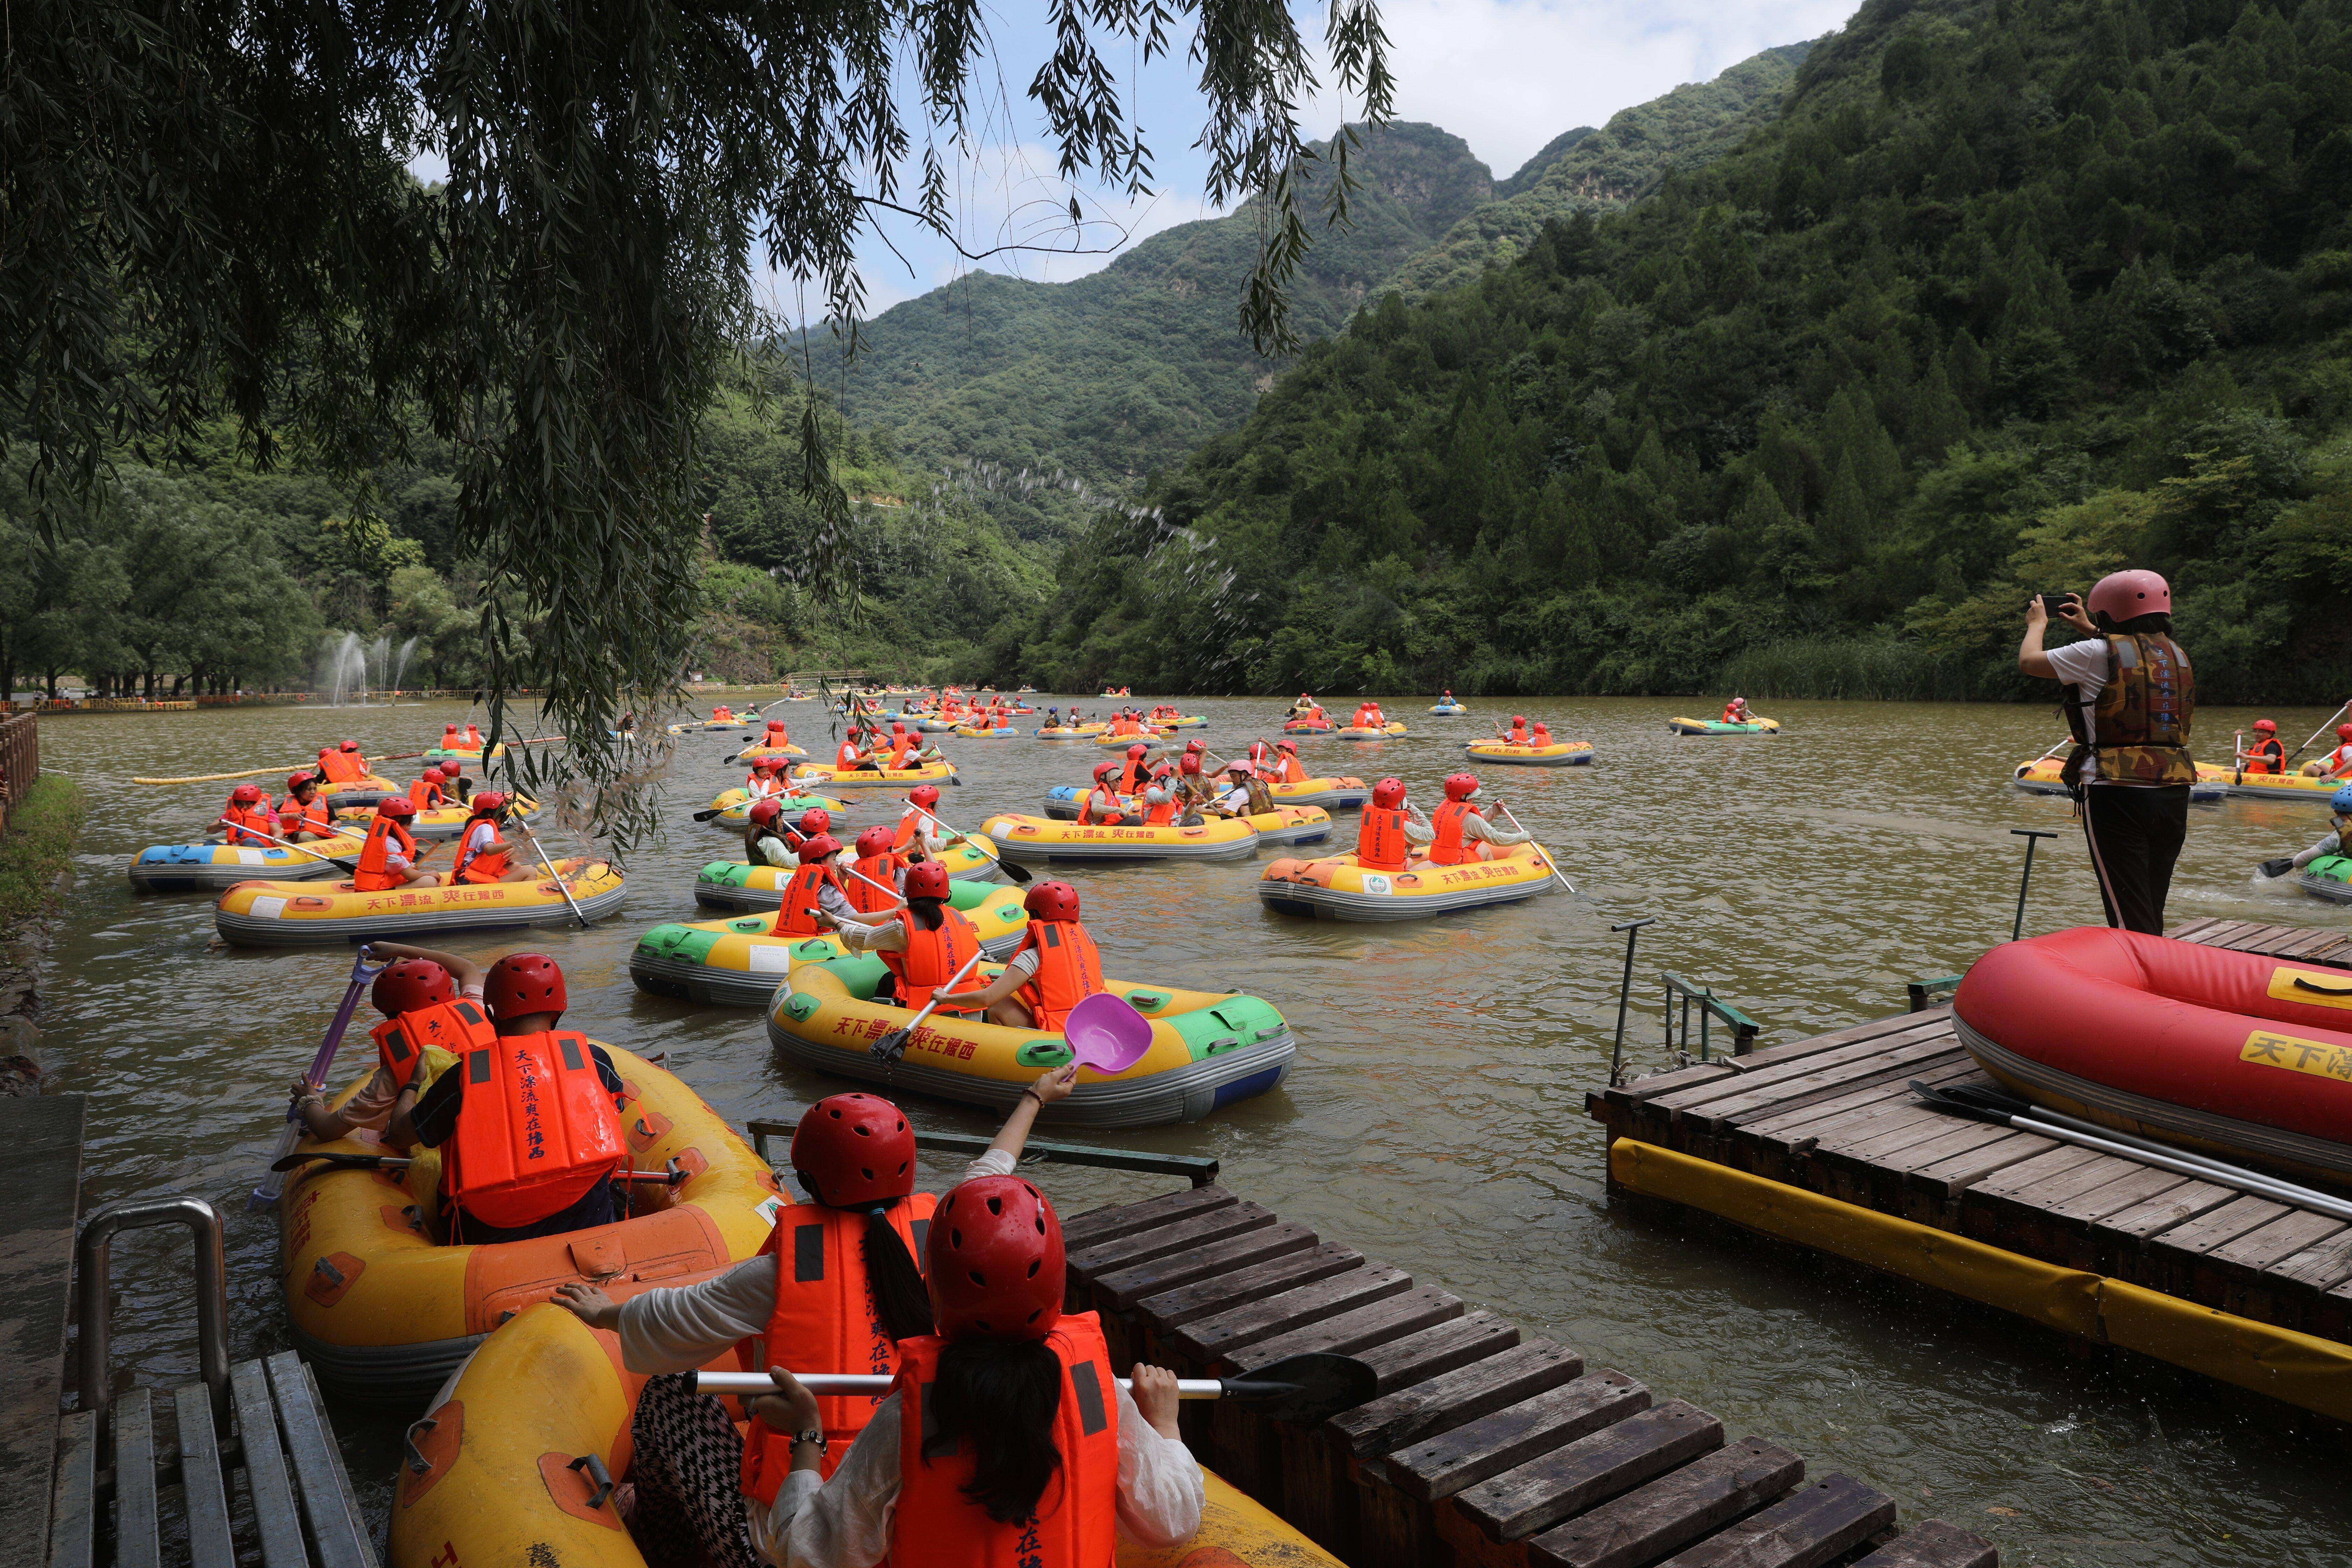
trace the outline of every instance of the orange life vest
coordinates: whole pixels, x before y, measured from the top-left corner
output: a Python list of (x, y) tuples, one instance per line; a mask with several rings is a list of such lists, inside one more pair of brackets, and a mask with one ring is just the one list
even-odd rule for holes
[(1527, 745), (1528, 737), (1527, 730), (1523, 724), (1514, 723), (1507, 739), (1507, 743), (1516, 745)]
[(1015, 993), (1031, 1013), (1035, 1028), (1050, 1032), (1058, 1030), (1070, 1011), (1084, 998), (1104, 990), (1098, 951), (1082, 924), (1076, 921), (1045, 921), (1032, 920), (1018, 952), (1034, 951), (1038, 954), (1038, 972)]
[[(763, 1334), (738, 1342), (738, 1360), (746, 1371), (763, 1372), (774, 1364), (799, 1373), (895, 1375), (899, 1363), (894, 1343), (878, 1320), (864, 1257), (866, 1212), (804, 1205), (782, 1208), (760, 1255), (777, 1258), (776, 1297)], [(777, 1430), (754, 1417), (745, 1431), (740, 1489), (765, 1508), (772, 1508), (790, 1468), (793, 1434)], [(833, 1395), (817, 1400), (828, 1447), (820, 1461), (820, 1473), (829, 1478), (885, 1395)], [(916, 1192), (890, 1207), (887, 1216), (919, 1267), (937, 1197)]]
[(893, 769), (904, 768), (909, 765), (908, 759), (918, 749), (918, 739), (913, 733), (900, 735), (896, 741), (893, 752), (887, 763)]
[(1382, 726), (1382, 720), (1377, 709), (1368, 705), (1360, 708), (1354, 716), (1353, 728), (1378, 728)]
[(397, 1087), (407, 1088), (429, 1049), (438, 1049), (455, 1057), (496, 1044), (495, 1029), (478, 1002), (464, 998), (408, 1011), (376, 1026), (371, 1034), (378, 1047), (379, 1065), (390, 1074)]
[(1308, 775), (1294, 755), (1284, 753), (1279, 763), (1274, 771), (1275, 782), (1286, 784), (1305, 782)]
[(573, 1031), (545, 1031), (535, 1034), (503, 1036), (467, 1050), (460, 1062), (466, 1086), (454, 1133), (444, 1152), (443, 1194), (465, 1215), (489, 1226), (511, 1229), (543, 1220), (576, 1202), (626, 1162), (626, 1148), (614, 1100), (601, 1080), (587, 1037)]
[(281, 833), (289, 836), (298, 831), (328, 834), (332, 832), (331, 818), (323, 795), (314, 793), (313, 799), (306, 805), (290, 793), (280, 801), (278, 808)]
[(897, 1378), (901, 1438), (900, 1485), (888, 1563), (896, 1568), (1108, 1568), (1116, 1555), (1118, 1461), (1118, 1407), (1108, 1350), (1096, 1313), (1065, 1314), (1044, 1342), (1061, 1363), (1064, 1377), (1052, 1435), (1063, 1462), (1039, 1499), (1035, 1514), (1024, 1521), (999, 1524), (961, 1491), (972, 1479), (976, 1456), (933, 1433), (923, 1405), (936, 1382), (940, 1356), (949, 1342), (934, 1335), (900, 1342)]
[(1729, 723), (1744, 722), (1746, 719), (1744, 708), (1738, 704), (1727, 704), (1722, 715), (1721, 722)]
[(1141, 788), (1148, 775), (1148, 770), (1140, 760), (1129, 759), (1124, 763), (1119, 774), (1117, 788), (1121, 795), (1132, 795)]
[(328, 782), (340, 784), (352, 782), (365, 775), (357, 754), (330, 749), (319, 752), (320, 770)]
[(1468, 802), (1448, 800), (1430, 814), (1434, 837), (1427, 851), (1428, 858), (1438, 864), (1454, 865), (1478, 858), (1477, 849), (1466, 836), (1466, 817), (1484, 815)]
[(898, 1005), (917, 1012), (929, 1003), (934, 993), (948, 984), (981, 945), (976, 930), (961, 912), (942, 904), (942, 923), (937, 931), (925, 931), (910, 914), (899, 917), (908, 947), (903, 953), (885, 951), (877, 954), (897, 978)]
[[(905, 863), (894, 853), (887, 852), (880, 856), (855, 859), (852, 868), (859, 875), (844, 879), (843, 891), (855, 910), (863, 914), (869, 914), (896, 906), (899, 901), (896, 896), (881, 889), (892, 887), (896, 874)], [(871, 885), (858, 877), (869, 879), (880, 887)]]
[(1532, 727), (1528, 744), (1537, 747), (1547, 747), (1554, 743), (1546, 725), (1538, 723)]
[(712, 715), (713, 721), (721, 722), (732, 721), (734, 718), (731, 708), (722, 705), (714, 708)]
[(266, 807), (242, 808), (232, 803), (225, 807), (221, 817), (225, 825), (224, 841), (230, 846), (268, 845), (278, 825)]
[(411, 803), (420, 813), (436, 807), (442, 804), (445, 797), (436, 774), (426, 774), (413, 782), (404, 792)]
[(1097, 822), (1108, 822), (1125, 817), (1124, 805), (1118, 805), (1099, 817), (1095, 815), (1095, 803), (1097, 796), (1109, 792), (1103, 789), (1090, 789), (1087, 792), (1076, 820), (1079, 825), (1092, 825)]
[(821, 888), (828, 884), (847, 895), (830, 864), (814, 864), (797, 867), (786, 886), (772, 935), (810, 936), (817, 934), (824, 929), (806, 912), (809, 908), (818, 907)]
[(1363, 868), (1378, 871), (1402, 871), (1408, 863), (1411, 844), (1404, 832), (1406, 814), (1399, 808), (1380, 808), (1367, 805), (1361, 813), (1357, 857)]
[(768, 721), (765, 729), (764, 743), (770, 748), (781, 748), (789, 744), (789, 735), (785, 725), (779, 721)]
[(1171, 790), (1169, 799), (1150, 805), (1146, 813), (1144, 820), (1147, 826), (1169, 826), (1175, 822), (1178, 813), (1177, 804)]
[[(489, 846), (465, 858), (461, 850), (462, 879), (470, 884), (488, 884), (502, 880), (511, 868), (510, 847), (493, 826), (493, 838)], [(461, 845), (469, 839), (478, 826), (489, 818), (472, 818), (467, 822), (460, 840)]]
[(2284, 772), (2285, 750), (2281, 741), (2274, 737), (2258, 741), (2248, 750), (2245, 771), (2250, 773), (2279, 773)]
[(859, 750), (854, 737), (841, 743), (836, 754), (836, 767), (845, 769), (855, 767), (860, 759)]
[(901, 854), (913, 844), (920, 832), (924, 820), (917, 808), (910, 805), (901, 816), (894, 830), (892, 850), (893, 854)]
[(373, 819), (358, 857), (352, 881), (355, 891), (379, 891), (404, 886), (404, 879), (392, 873), (388, 867), (389, 844), (396, 838), (402, 854), (413, 860), (416, 851), (415, 838), (394, 818), (379, 815)]
[(484, 737), (477, 725), (468, 722), (466, 728), (466, 737), (468, 747), (478, 750), (483, 746)]

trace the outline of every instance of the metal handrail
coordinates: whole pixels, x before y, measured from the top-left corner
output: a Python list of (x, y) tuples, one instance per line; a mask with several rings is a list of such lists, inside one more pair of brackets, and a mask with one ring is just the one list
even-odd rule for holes
[(1936, 1004), (1938, 998), (1948, 996), (1956, 991), (1964, 977), (1958, 973), (1911, 981), (1906, 985), (1910, 1012), (1920, 1012)]
[(1699, 1061), (1709, 1060), (1710, 1020), (1719, 1020), (1734, 1031), (1733, 1055), (1748, 1055), (1760, 1031), (1760, 1025), (1740, 1010), (1720, 1000), (1708, 986), (1696, 984), (1670, 972), (1661, 972), (1665, 990), (1664, 1028), (1668, 1047), (1677, 1047), (1675, 1004), (1678, 994), (1682, 1000), (1679, 1048), (1687, 1050), (1690, 1038), (1691, 1014), (1695, 1005), (1699, 1012)]
[(224, 1220), (213, 1205), (198, 1198), (180, 1197), (124, 1200), (105, 1205), (89, 1216), (76, 1242), (76, 1271), (79, 1285), (78, 1355), (80, 1408), (95, 1414), (102, 1426), (110, 1404), (110, 1249), (117, 1232), (180, 1223), (189, 1226), (194, 1237), (197, 1327), (201, 1376), (209, 1392), (215, 1421), (226, 1422), (229, 1409), (230, 1363), (226, 1276)]
[[(1212, 1184), (1220, 1171), (1220, 1162), (1213, 1158), (1140, 1153), (1102, 1147), (1031, 1141), (1025, 1145), (1021, 1163), (1040, 1162), (1185, 1176), (1195, 1189)], [(914, 1139), (919, 1148), (977, 1155), (990, 1147), (992, 1139), (973, 1134), (917, 1131)], [(752, 1119), (746, 1123), (760, 1158), (773, 1164), (767, 1142), (771, 1137), (790, 1137), (798, 1122), (770, 1119)]]

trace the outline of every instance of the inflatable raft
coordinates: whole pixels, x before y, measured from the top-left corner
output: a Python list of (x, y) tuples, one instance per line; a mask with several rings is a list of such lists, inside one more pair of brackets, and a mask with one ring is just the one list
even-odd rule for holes
[(1016, 727), (1010, 725), (986, 729), (960, 724), (953, 727), (953, 732), (961, 738), (982, 739), (1017, 738), (1019, 732)]
[(1514, 846), (1495, 859), (1447, 866), (1417, 861), (1403, 872), (1366, 871), (1353, 855), (1320, 859), (1277, 858), (1266, 867), (1256, 888), (1263, 904), (1273, 911), (1329, 920), (1365, 921), (1411, 920), (1514, 902), (1558, 890), (1561, 885), (1533, 845)]
[[(404, 1459), (391, 1488), (389, 1568), (502, 1568), (530, 1563), (563, 1568), (646, 1568), (646, 1559), (585, 1466), (568, 1468), (582, 1456), (593, 1456), (612, 1482), (626, 1482), (633, 1453), (629, 1429), (646, 1376), (624, 1369), (616, 1334), (591, 1330), (569, 1310), (550, 1304), (530, 1307), (481, 1345), (436, 1404), (408, 1431), (415, 1459)], [(1156, 1552), (1120, 1540), (1113, 1568), (1341, 1568), (1335, 1559), (1219, 1477), (1204, 1470), (1205, 1495), (1200, 1531), (1181, 1545)], [(655, 1286), (689, 1283), (698, 1275), (641, 1281), (625, 1276), (604, 1287), (619, 1300)], [(706, 1370), (736, 1372), (740, 1365), (731, 1348)]]
[(1139, 731), (1118, 735), (1107, 733), (1095, 737), (1095, 743), (1103, 748), (1121, 748), (1139, 742), (1158, 749), (1159, 743), (1172, 731), (1160, 728), (1148, 726)]
[(1701, 720), (1677, 716), (1666, 721), (1670, 732), (1684, 735), (1720, 736), (1777, 733), (1781, 729), (1779, 721), (1759, 718), (1737, 724), (1717, 720)]
[(1332, 731), (1338, 738), (1357, 741), (1375, 741), (1405, 736), (1408, 732), (1407, 725), (1401, 721), (1391, 721), (1381, 728), (1341, 727)]
[[(792, 877), (793, 868), (729, 861), (713, 861), (698, 871), (694, 891), (697, 903), (703, 908), (735, 913), (771, 911), (780, 908), (782, 889)], [(939, 858), (949, 867), (951, 881), (985, 884), (996, 879), (1000, 872), (992, 840), (976, 837), (948, 847)]]
[(2278, 774), (2250, 773), (2211, 764), (2200, 763), (2199, 770), (2200, 783), (2211, 776), (2227, 784), (2230, 795), (2249, 798), (2282, 800), (2304, 800), (2325, 804), (2348, 781), (2346, 777), (2321, 777), (2292, 773)]
[(1321, 806), (1327, 810), (1360, 808), (1370, 798), (1370, 788), (1359, 778), (1351, 776), (1322, 776), (1287, 783), (1267, 784), (1268, 792), (1277, 805)]
[(1467, 742), (1464, 750), (1473, 759), (1496, 764), (1552, 767), (1590, 764), (1593, 759), (1593, 749), (1589, 742), (1564, 742), (1540, 747), (1493, 740)]
[[(447, 760), (454, 760), (467, 767), (478, 767), (483, 760), (483, 750), (478, 747), (443, 748), (436, 747), (422, 752), (421, 759), (427, 763), (436, 763)], [(490, 753), (491, 760), (495, 760), (507, 756), (509, 749), (505, 742), (501, 742)]]
[[(449, 805), (419, 813), (407, 824), (412, 836), (421, 841), (445, 841), (459, 837), (472, 813), (465, 805)], [(336, 812), (333, 824), (339, 833), (363, 837), (375, 815), (373, 807)], [(509, 806), (509, 819), (524, 819), (535, 814), (537, 805), (518, 800)]]
[(127, 876), (134, 891), (168, 892), (222, 889), (255, 879), (304, 882), (345, 876), (343, 868), (318, 856), (355, 857), (362, 844), (359, 837), (341, 835), (329, 839), (304, 842), (310, 854), (274, 845), (241, 846), (199, 843), (144, 847), (129, 864)]
[(1093, 723), (1085, 725), (1034, 729), (1032, 732), (1034, 738), (1050, 741), (1093, 741), (1104, 735), (1108, 730), (1108, 723)]
[[(1273, 812), (1242, 817), (1258, 831), (1261, 847), (1280, 847), (1323, 842), (1333, 828), (1328, 812), (1320, 807), (1280, 805)], [(1048, 792), (1044, 804), (1046, 816), (1057, 821), (1075, 821), (1087, 790), (1079, 786), (1057, 786)]]
[(981, 830), (995, 839), (1001, 858), (1019, 863), (1137, 861), (1159, 859), (1187, 860), (1243, 859), (1255, 854), (1259, 835), (1244, 819), (1213, 818), (1196, 826), (1108, 826), (1003, 813), (987, 819)]
[(951, 763), (941, 762), (904, 769), (840, 769), (829, 764), (808, 764), (793, 770), (793, 782), (803, 785), (818, 785), (835, 791), (856, 788), (903, 788), (924, 783), (944, 784), (958, 772)]
[[(935, 1015), (913, 1033), (903, 1058), (894, 1065), (874, 1058), (866, 1046), (910, 1019), (908, 1011), (869, 1000), (885, 970), (879, 958), (864, 956), (795, 964), (769, 1010), (768, 1037), (780, 1056), (829, 1074), (992, 1108), (1009, 1110), (1040, 1070), (1071, 1061), (1070, 1047), (1061, 1036)], [(1277, 1086), (1292, 1067), (1297, 1044), (1289, 1026), (1271, 1005), (1249, 995), (1202, 993), (1105, 979), (1106, 989), (1126, 997), (1151, 1024), (1151, 1042), (1142, 1058), (1114, 1076), (1082, 1067), (1076, 1093), (1042, 1113), (1045, 1122), (1098, 1127), (1161, 1125), (1192, 1121)], [(1001, 973), (1001, 966), (982, 963), (973, 987)]]
[[(681, 1185), (632, 1184), (633, 1216), (604, 1226), (538, 1239), (481, 1246), (446, 1246), (436, 1240), (440, 1153), (423, 1149), (405, 1173), (310, 1164), (289, 1174), (280, 1206), (282, 1288), (293, 1342), (329, 1389), (352, 1399), (416, 1410), (498, 1324), (571, 1281), (588, 1280), (611, 1290), (718, 1268), (754, 1255), (770, 1234), (779, 1200), (775, 1179), (764, 1162), (682, 1081), (662, 1068), (607, 1045), (625, 1082), (624, 1130), (633, 1169), (659, 1171), (675, 1160), (689, 1174)], [(364, 1131), (330, 1144), (301, 1141), (297, 1150), (379, 1155), (391, 1151)], [(550, 1399), (570, 1404), (578, 1392), (550, 1385)], [(341, 1098), (363, 1087), (364, 1074)]]
[[(845, 956), (847, 951), (831, 933), (802, 938), (774, 936), (772, 914), (753, 914), (723, 921), (658, 925), (640, 937), (631, 954), (630, 973), (639, 990), (707, 1005), (763, 1006), (793, 963)], [(1013, 886), (950, 882), (950, 902), (979, 929), (982, 949), (992, 958), (1009, 959), (1025, 933), (1028, 916), (1023, 905), (1024, 889)]]
[(2315, 859), (2304, 868), (2298, 878), (2298, 886), (2307, 894), (2332, 903), (2352, 904), (2352, 857), (2328, 856)]
[(572, 905), (591, 922), (616, 911), (626, 899), (623, 874), (604, 861), (571, 858), (555, 863), (565, 873), (571, 902), (552, 879), (450, 887), (416, 887), (376, 892), (355, 892), (349, 882), (256, 881), (240, 882), (224, 893), (215, 906), (215, 930), (231, 945), (296, 946), (577, 924)]
[(2352, 1177), (2352, 972), (2122, 931), (2083, 927), (1997, 946), (1971, 965), (1953, 1000), (1953, 1023), (1961, 1043), (1987, 1073), (2041, 1105), (2107, 1125), (2342, 1181)]
[[(2063, 761), (2053, 756), (2021, 764), (2013, 771), (2012, 781), (2016, 788), (2024, 793), (2050, 795), (2064, 795), (2070, 792), (2060, 776)], [(2190, 802), (2200, 805), (2220, 803), (2232, 793), (2229, 771), (2200, 763), (2198, 781), (2190, 786)]]
[(781, 747), (760, 745), (748, 746), (736, 754), (737, 761), (750, 762), (766, 758), (805, 758), (808, 754), (804, 748), (796, 743), (788, 743)]
[[(740, 786), (720, 793), (710, 800), (708, 806), (719, 814), (706, 820), (712, 826), (739, 832), (749, 826), (749, 810), (753, 802), (747, 790)], [(810, 808), (822, 808), (833, 814), (846, 813), (848, 804), (836, 798), (799, 792), (791, 795), (776, 797), (781, 800), (784, 820), (793, 821)]]
[(1466, 714), (1468, 710), (1465, 706), (1455, 704), (1449, 705), (1441, 703), (1431, 707), (1427, 711), (1435, 715), (1458, 715)]
[(1335, 727), (1329, 723), (1301, 720), (1292, 720), (1285, 722), (1282, 727), (1282, 732), (1293, 735), (1328, 735), (1335, 732)]
[(362, 807), (372, 807), (384, 798), (404, 793), (405, 787), (378, 774), (371, 773), (360, 778), (338, 783), (320, 782), (320, 787), (329, 809), (335, 812)]

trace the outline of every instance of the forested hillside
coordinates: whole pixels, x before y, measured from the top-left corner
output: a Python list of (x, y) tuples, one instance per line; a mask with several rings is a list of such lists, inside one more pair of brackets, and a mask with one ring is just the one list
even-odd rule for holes
[(1582, 211), (1597, 213), (1622, 209), (1652, 186), (1668, 168), (1693, 170), (1722, 155), (1750, 132), (1771, 120), (1811, 44), (1799, 43), (1762, 52), (1725, 70), (1710, 82), (1680, 86), (1664, 97), (1622, 110), (1602, 128), (1571, 132), (1549, 146), (1509, 181), (1496, 185), (1496, 200), (1482, 205), (1397, 269), (1374, 293), (1396, 290), (1409, 304), (1429, 294), (1474, 281), (1487, 265), (1511, 260), (1522, 252), (1547, 223)]
[(2012, 696), (2014, 637), (2030, 591), (2076, 588), (2127, 560), (2166, 570), (2207, 697), (2336, 701), (2352, 680), (2352, 0), (1874, 1), (1807, 58), (1776, 121), (1626, 211), (1550, 225), (1514, 266), (1413, 307), (1386, 297), (1277, 382), (1244, 426), (1153, 479), (1156, 527), (1106, 518), (1063, 562), (1061, 592), (1041, 615), (992, 635), (982, 673), (1055, 687), (1278, 690), (1694, 691), (1725, 680), (1760, 692)]

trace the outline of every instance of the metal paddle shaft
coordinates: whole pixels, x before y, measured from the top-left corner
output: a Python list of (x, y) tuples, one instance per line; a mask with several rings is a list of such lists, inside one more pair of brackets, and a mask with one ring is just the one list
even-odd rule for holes
[[(304, 1079), (313, 1093), (322, 1089), (342, 1037), (356, 1009), (361, 993), (387, 965), (368, 965), (368, 950), (363, 944), (356, 954), (345, 993)], [(302, 1134), (303, 1125), (295, 1103), (289, 1103), (285, 1122), (268, 1175), (248, 1195), (248, 1212), (277, 1206), (283, 1188), (283, 1163)]]
[(583, 930), (588, 929), (590, 923), (580, 908), (561, 874), (556, 869), (547, 853), (527, 823), (518, 822), (518, 829), (531, 844), (554, 883), (578, 920)]
[(2290, 763), (2326, 734), (2343, 719), (2347, 710), (2352, 710), (2352, 700), (2339, 706), (2338, 710), (2292, 752), (2288, 754), (2285, 763)]
[(894, 1065), (902, 1058), (912, 1033), (938, 1006), (942, 996), (954, 989), (985, 956), (984, 952), (976, 951), (945, 984), (937, 988), (932, 997), (907, 1026), (889, 1032), (873, 1042), (869, 1048), (869, 1056)]
[(2012, 941), (2021, 940), (2034, 851), (2039, 839), (2058, 837), (2054, 831), (2012, 828), (2011, 834), (2026, 838), (2026, 850), (2013, 925)]
[(354, 861), (323, 854), (296, 843), (260, 831), (244, 824), (232, 823), (226, 818), (217, 819), (214, 826), (232, 827), (235, 831), (264, 838), (269, 842), (336, 866), (348, 872), (355, 872), (357, 868)]
[[(1178, 1396), (1185, 1400), (1233, 1399), (1251, 1403), (1261, 1416), (1308, 1426), (1370, 1402), (1377, 1394), (1377, 1374), (1371, 1365), (1355, 1357), (1322, 1352), (1311, 1352), (1283, 1359), (1241, 1376), (1224, 1379), (1179, 1379)], [(871, 1374), (795, 1373), (802, 1385), (816, 1396), (885, 1394), (892, 1388), (892, 1377)], [(699, 1393), (752, 1397), (775, 1392), (776, 1384), (767, 1373), (703, 1372), (689, 1374)], [(1130, 1379), (1118, 1381), (1131, 1389)]]
[(1511, 823), (1515, 829), (1527, 834), (1537, 856), (1558, 880), (1573, 895), (1578, 892), (1541, 845), (1534, 842), (1533, 836), (1503, 802), (1497, 801), (1495, 805)]
[[(1033, 879), (1033, 874), (1024, 868), (999, 856), (994, 857), (998, 869), (1017, 885), (1028, 885)], [(961, 834), (923, 807), (909, 801), (909, 805), (920, 815), (942, 830), (967, 839), (971, 836)]]

